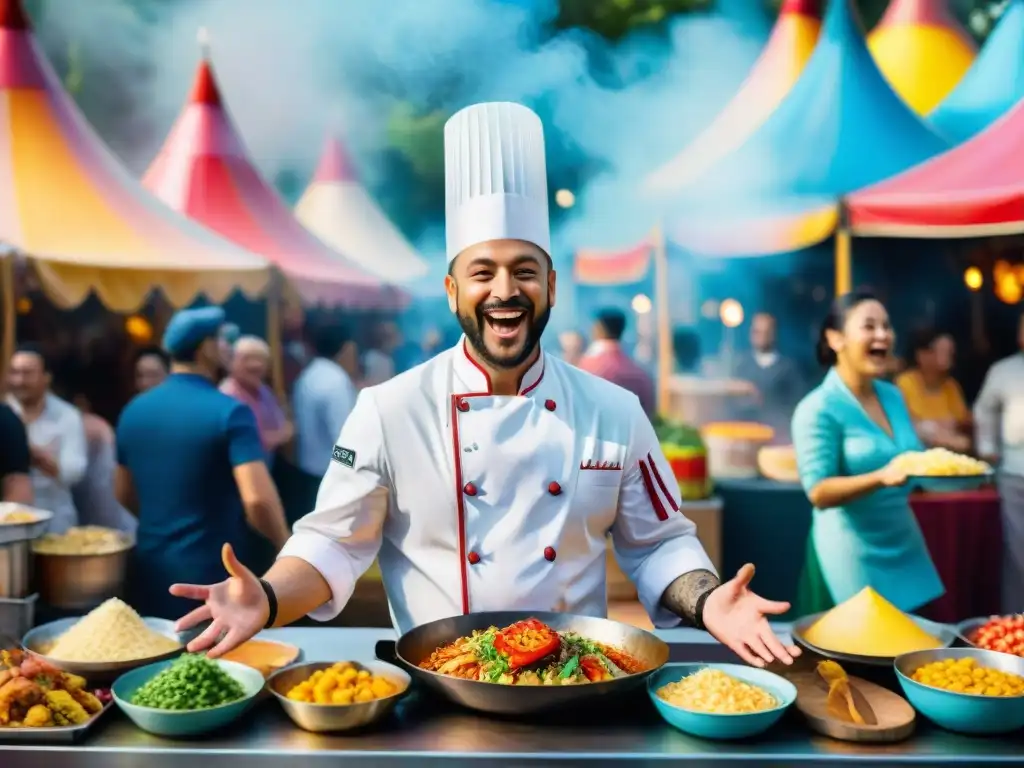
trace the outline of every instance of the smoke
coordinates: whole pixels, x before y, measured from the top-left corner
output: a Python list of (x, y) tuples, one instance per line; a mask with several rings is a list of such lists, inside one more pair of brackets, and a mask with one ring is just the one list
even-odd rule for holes
[[(212, 58), (230, 110), (254, 160), (269, 179), (286, 170), (301, 176), (312, 171), (326, 129), (341, 129), (371, 192), (387, 200), (388, 169), (382, 158), (389, 141), (388, 121), (398, 103), (446, 115), (466, 104), (482, 100), (513, 100), (535, 105), (547, 121), (552, 183), (574, 166), (600, 170), (592, 182), (574, 190), (577, 201), (557, 241), (564, 245), (615, 246), (640, 237), (648, 226), (634, 187), (641, 174), (674, 155), (724, 104), (749, 69), (768, 33), (768, 19), (760, 4), (749, 0), (719, 0), (714, 13), (685, 16), (673, 21), (667, 37), (638, 33), (614, 47), (576, 30), (551, 38), (547, 25), (557, 12), (556, 0), (391, 0), (381, 4), (350, 0), (155, 0), (135, 4), (144, 9), (141, 19), (125, 9), (130, 0), (46, 0), (38, 24), (43, 41), (76, 40), (93, 69), (134, 73), (126, 84), (134, 108), (145, 116), (145, 128), (113, 143), (130, 167), (141, 173), (157, 151), (187, 96), (199, 56), (197, 30), (208, 29)], [(419, 234), (435, 249), (440, 232), (436, 227)]]

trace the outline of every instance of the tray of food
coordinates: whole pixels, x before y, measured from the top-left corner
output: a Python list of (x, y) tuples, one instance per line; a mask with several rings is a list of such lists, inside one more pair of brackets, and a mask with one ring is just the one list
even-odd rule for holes
[(872, 666), (891, 667), (895, 658), (904, 653), (950, 647), (957, 641), (958, 634), (955, 628), (902, 612), (870, 587), (865, 587), (861, 592), (827, 612), (809, 615), (796, 621), (792, 628), (792, 637), (797, 644), (822, 657), (842, 662)]
[(63, 619), (36, 627), (23, 637), (23, 646), (56, 668), (88, 678), (96, 684), (108, 683), (127, 671), (179, 655), (183, 652), (187, 637), (176, 632), (173, 621), (155, 618), (142, 618), (129, 606), (118, 598), (111, 598), (83, 617)]
[(0, 502), (0, 544), (6, 544), (12, 542), (36, 539), (44, 534), (52, 517), (52, 513), (20, 504), (9, 502)]
[(81, 739), (113, 705), (109, 690), (90, 688), (85, 678), (61, 671), (44, 660), (20, 650), (0, 651), (0, 743), (19, 741), (58, 743), (72, 743)]
[(909, 487), (931, 492), (944, 492), (974, 490), (993, 482), (994, 474), (992, 467), (986, 462), (942, 448), (935, 448), (924, 451), (906, 452), (897, 457), (894, 463), (907, 472)]

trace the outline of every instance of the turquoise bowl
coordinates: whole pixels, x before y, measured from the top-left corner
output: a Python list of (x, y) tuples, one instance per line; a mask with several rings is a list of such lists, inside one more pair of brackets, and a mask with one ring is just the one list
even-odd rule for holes
[(994, 669), (1024, 677), (1024, 659), (1013, 655), (973, 648), (949, 648), (908, 653), (895, 658), (894, 665), (899, 682), (908, 700), (915, 710), (945, 729), (966, 734), (990, 735), (1014, 732), (1024, 727), (1024, 696), (998, 697), (954, 692), (921, 684), (910, 678), (913, 672), (925, 664), (949, 659), (974, 658), (979, 666)]
[(241, 717), (264, 687), (265, 681), (261, 672), (242, 664), (223, 660), (214, 661), (221, 669), (241, 684), (246, 695), (240, 700), (215, 707), (189, 711), (165, 710), (132, 704), (131, 699), (140, 687), (173, 664), (173, 660), (153, 664), (133, 670), (119, 677), (114, 683), (111, 690), (113, 698), (118, 706), (138, 728), (154, 735), (168, 737), (189, 737), (203, 735), (228, 725)]
[[(683, 732), (701, 738), (719, 740), (735, 740), (748, 738), (762, 734), (776, 724), (796, 699), (797, 691), (794, 685), (782, 677), (769, 671), (737, 664), (697, 663), (687, 664), (675, 663), (665, 665), (649, 677), (647, 682), (648, 694), (658, 712), (666, 722)], [(656, 691), (667, 684), (676, 682), (705, 668), (715, 669), (744, 682), (754, 685), (773, 695), (779, 703), (774, 709), (753, 713), (731, 714), (716, 714), (689, 710), (671, 704), (659, 697)]]

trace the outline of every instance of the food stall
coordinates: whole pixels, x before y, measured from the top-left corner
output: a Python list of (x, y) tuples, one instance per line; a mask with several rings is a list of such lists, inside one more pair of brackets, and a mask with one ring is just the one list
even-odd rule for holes
[[(178, 768), (209, 759), (224, 767), (273, 768), (294, 764), (296, 760), (318, 764), (344, 760), (348, 766), (427, 765), (506, 765), (529, 762), (549, 764), (586, 760), (633, 765), (685, 759), (691, 765), (819, 766), (837, 764), (944, 765), (952, 761), (975, 763), (1017, 763), (1020, 758), (1019, 740), (1014, 737), (970, 738), (939, 729), (920, 720), (913, 736), (898, 744), (860, 745), (812, 734), (797, 717), (787, 717), (764, 736), (752, 741), (714, 742), (685, 735), (660, 720), (643, 694), (608, 703), (603, 710), (549, 713), (542, 718), (498, 718), (480, 715), (415, 691), (399, 702), (391, 716), (365, 731), (338, 735), (314, 734), (297, 729), (273, 700), (259, 703), (244, 720), (201, 740), (176, 740), (147, 735), (119, 713), (110, 711), (81, 744), (4, 744), (0, 750), (20, 768), (49, 768), (57, 763), (68, 768), (107, 768), (112, 765)], [(377, 641), (395, 638), (392, 630), (370, 629), (291, 628), (266, 631), (259, 636), (300, 646), (305, 660), (373, 659)], [(702, 631), (681, 629), (656, 633), (669, 644), (671, 661), (726, 661), (732, 656)]]

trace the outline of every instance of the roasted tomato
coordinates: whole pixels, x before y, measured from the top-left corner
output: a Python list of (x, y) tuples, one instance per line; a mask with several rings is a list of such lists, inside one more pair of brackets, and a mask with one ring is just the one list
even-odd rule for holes
[(528, 619), (508, 626), (495, 637), (494, 646), (497, 651), (507, 656), (511, 670), (528, 666), (558, 651), (561, 641), (557, 632), (536, 619)]
[(596, 682), (613, 678), (610, 674), (601, 661), (595, 656), (585, 656), (580, 659), (580, 669), (589, 681)]

